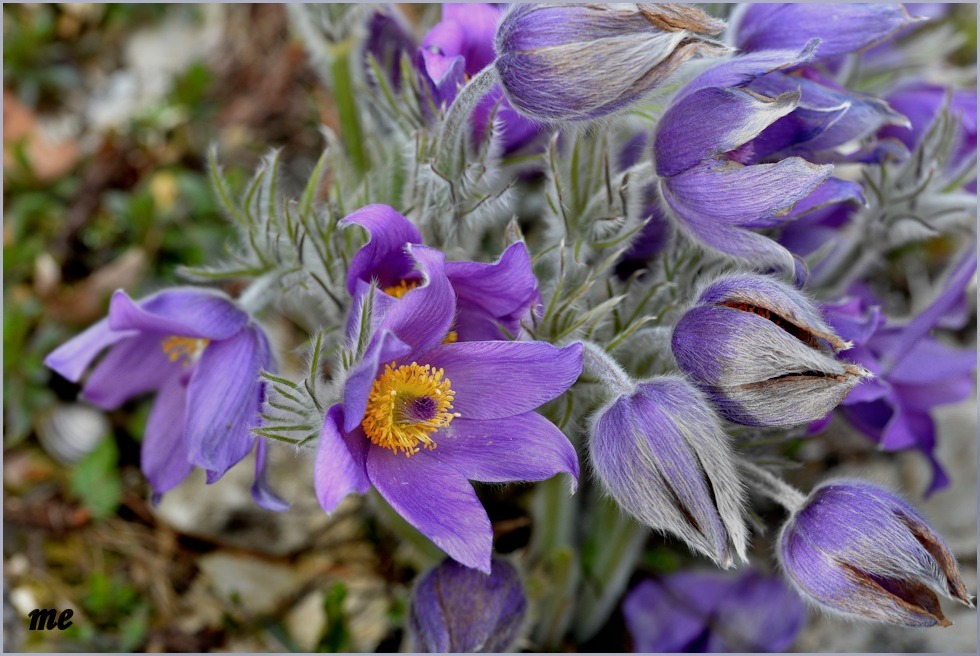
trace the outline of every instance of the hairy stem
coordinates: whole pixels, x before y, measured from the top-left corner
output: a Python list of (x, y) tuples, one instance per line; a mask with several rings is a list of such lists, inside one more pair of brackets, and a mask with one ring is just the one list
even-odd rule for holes
[(768, 470), (750, 461), (739, 458), (738, 463), (744, 472), (750, 486), (781, 505), (789, 512), (795, 512), (806, 502), (806, 495)]

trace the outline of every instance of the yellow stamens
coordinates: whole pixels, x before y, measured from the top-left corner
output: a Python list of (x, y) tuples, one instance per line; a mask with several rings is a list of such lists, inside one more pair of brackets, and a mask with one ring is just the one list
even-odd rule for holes
[(458, 339), (458, 335), (456, 331), (450, 330), (447, 334), (442, 343), (447, 344), (455, 343)]
[(183, 359), (182, 366), (187, 366), (188, 364), (197, 360), (211, 340), (185, 337), (171, 336), (163, 340), (162, 347), (168, 358), (172, 362), (176, 362)]
[(365, 434), (372, 443), (395, 452), (402, 451), (408, 456), (418, 452), (421, 445), (429, 449), (434, 449), (436, 445), (430, 436), (438, 430), (449, 425), (453, 418), (461, 416), (451, 411), (455, 394), (448, 379), (443, 378), (444, 370), (414, 363), (397, 367), (393, 361), (375, 381), (370, 392), (366, 412), (362, 424)]
[(386, 287), (381, 290), (396, 298), (400, 298), (410, 291), (418, 286), (419, 282), (411, 280), (401, 280), (398, 284)]

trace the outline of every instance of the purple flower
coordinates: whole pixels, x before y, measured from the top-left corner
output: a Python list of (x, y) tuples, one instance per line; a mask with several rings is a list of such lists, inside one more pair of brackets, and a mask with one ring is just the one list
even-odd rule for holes
[[(522, 322), (540, 303), (540, 296), (526, 246), (519, 242), (510, 246), (495, 264), (471, 262), (445, 262), (445, 272), (456, 295), (456, 311), (449, 340), (482, 341), (508, 338), (519, 334)], [(342, 219), (342, 225), (359, 225), (367, 230), (371, 239), (353, 256), (348, 274), (348, 289), (355, 298), (366, 292), (371, 281), (376, 281), (386, 298), (380, 302), (387, 303), (393, 298), (400, 298), (422, 282), (422, 273), (415, 268), (415, 262), (406, 249), (408, 245), (421, 244), (422, 238), (418, 230), (408, 219), (386, 205), (368, 205)]]
[(766, 50), (799, 50), (815, 37), (821, 40), (819, 54), (823, 60), (862, 50), (887, 40), (914, 21), (901, 4), (865, 3), (815, 4), (754, 4), (748, 4), (733, 28), (736, 46), (743, 52), (754, 52)]
[(597, 413), (591, 427), (589, 441), (590, 460), (599, 480), (617, 503), (639, 521), (654, 529), (674, 534), (686, 542), (691, 549), (705, 554), (724, 568), (732, 565), (732, 549), (744, 560), (747, 534), (743, 516), (744, 493), (736, 471), (728, 438), (703, 395), (682, 378), (664, 376), (639, 384), (631, 394), (620, 396)]
[[(796, 109), (801, 93), (795, 89), (771, 98), (739, 87), (765, 73), (795, 65), (812, 57), (812, 47), (801, 52), (769, 51), (732, 59), (703, 72), (677, 94), (659, 123), (654, 138), (654, 157), (662, 199), (675, 224), (696, 243), (757, 267), (793, 271), (798, 267), (791, 254), (773, 240), (750, 230), (776, 227), (841, 195), (840, 185), (824, 187), (834, 167), (816, 165), (796, 156), (774, 162), (745, 165), (744, 145), (759, 136), (766, 128)], [(846, 188), (843, 195), (853, 195), (853, 188)], [(820, 194), (808, 199), (816, 191)]]
[(672, 338), (672, 350), (679, 366), (706, 392), (718, 411), (731, 422), (757, 426), (792, 426), (824, 417), (869, 373), (860, 367), (838, 360), (834, 353), (849, 346), (823, 320), (818, 309), (798, 290), (774, 278), (752, 274), (724, 276), (707, 286), (676, 326)]
[[(493, 38), (504, 9), (491, 4), (461, 4), (447, 3), (442, 6), (443, 19), (427, 33), (417, 54), (417, 65), (437, 107), (450, 105), (465, 82), (494, 61)], [(500, 86), (495, 86), (477, 106), (471, 118), (476, 142), (482, 139), (489, 124), (491, 114), (496, 108), (496, 116), (502, 131), (504, 151), (508, 153), (516, 151), (531, 143), (542, 132), (539, 125), (515, 111), (506, 99)]]
[(893, 624), (920, 627), (951, 625), (942, 613), (936, 593), (972, 606), (971, 599), (960, 576), (955, 559), (940, 535), (908, 504), (874, 485), (856, 481), (836, 481), (823, 484), (812, 492), (804, 506), (794, 513), (778, 537), (778, 556), (784, 572), (800, 594), (810, 601), (827, 610)]
[[(903, 157), (907, 152), (891, 142), (873, 142), (845, 155), (839, 149), (847, 144), (867, 139), (885, 124), (906, 125), (907, 121), (884, 101), (843, 89), (812, 63), (818, 61), (825, 65), (845, 54), (861, 50), (888, 39), (914, 21), (899, 4), (841, 4), (832, 6), (780, 4), (766, 5), (747, 5), (734, 30), (736, 44), (744, 52), (763, 54), (767, 51), (812, 49), (811, 56), (791, 66), (754, 79), (745, 87), (768, 98), (797, 90), (800, 96), (796, 109), (772, 124), (739, 151), (739, 161), (746, 164), (773, 161), (796, 155), (816, 163), (843, 161), (878, 163), (889, 157)], [(855, 184), (850, 200), (861, 201), (860, 188)]]
[(792, 646), (806, 619), (805, 607), (797, 594), (778, 578), (749, 569), (732, 574), (710, 571), (682, 571), (663, 578), (643, 581), (628, 594), (623, 603), (625, 621), (633, 640), (633, 652), (650, 653), (785, 652)]
[[(329, 513), (349, 492), (365, 493), (373, 485), (400, 515), (460, 563), (489, 573), (492, 541), (490, 521), (469, 482), (541, 481), (562, 472), (577, 480), (578, 464), (574, 448), (559, 429), (532, 410), (564, 393), (576, 380), (582, 370), (582, 345), (576, 344), (561, 348), (542, 342), (502, 341), (445, 342), (456, 316), (457, 294), (449, 280), (443, 253), (417, 244), (408, 248), (406, 254), (419, 270), (420, 282), (398, 299), (374, 304), (373, 329), (360, 361), (349, 372), (343, 387), (343, 401), (328, 410), (316, 455), (315, 481), (318, 500)], [(361, 332), (357, 321), (350, 326), (352, 339)]]
[[(415, 42), (410, 29), (396, 9), (388, 5), (380, 5), (373, 12), (368, 22), (367, 35), (364, 46), (365, 70), (372, 70), (368, 63), (368, 56), (373, 57), (381, 71), (385, 73), (394, 90), (401, 90), (401, 63), (403, 56), (412, 54), (415, 49)], [(372, 74), (367, 76), (369, 84), (376, 83)]]
[(414, 650), (427, 653), (474, 653), (510, 651), (518, 637), (527, 612), (527, 602), (517, 570), (506, 561), (494, 558), (491, 564), (491, 574), (485, 574), (448, 559), (422, 577), (413, 593), (407, 628)]
[[(108, 317), (49, 354), (44, 363), (72, 382), (79, 382), (99, 355), (106, 350), (83, 382), (81, 398), (103, 409), (115, 409), (127, 400), (154, 391), (157, 398), (147, 422), (141, 453), (141, 467), (157, 497), (182, 482), (196, 465), (208, 470), (208, 482), (214, 482), (249, 453), (257, 442), (249, 428), (257, 425), (265, 390), (258, 373), (272, 368), (272, 358), (265, 332), (226, 296), (208, 289), (176, 288), (157, 293), (135, 304), (122, 289), (113, 294)], [(287, 505), (266, 488), (264, 478), (264, 444), (259, 440), (253, 498), (265, 508), (283, 510)]]
[(544, 122), (589, 120), (615, 112), (635, 102), (665, 80), (685, 61), (694, 56), (723, 54), (727, 48), (703, 38), (700, 34), (720, 34), (725, 25), (692, 7), (678, 5), (516, 4), (503, 18), (495, 38), (496, 65), (504, 91), (513, 106), (527, 116)]
[[(887, 126), (878, 133), (882, 137), (893, 137), (902, 141), (910, 150), (916, 146), (935, 120), (948, 100), (950, 113), (960, 125), (960, 142), (950, 162), (950, 166), (954, 169), (970, 161), (975, 156), (977, 149), (977, 89), (953, 89), (937, 85), (918, 83), (905, 86), (892, 92), (888, 97), (888, 102), (898, 111), (908, 117), (910, 126)], [(966, 187), (976, 194), (976, 179), (975, 174)]]
[[(930, 415), (932, 407), (967, 400), (973, 391), (977, 357), (975, 348), (957, 349), (949, 347), (930, 335), (931, 330), (954, 313), (964, 315), (965, 288), (976, 271), (976, 251), (971, 247), (953, 269), (942, 292), (928, 308), (905, 326), (886, 323), (874, 296), (864, 289), (860, 295), (824, 307), (825, 316), (834, 329), (854, 343), (845, 356), (876, 374), (876, 378), (862, 382), (845, 397), (839, 409), (840, 414), (863, 433), (889, 451), (913, 448), (921, 450), (929, 460), (933, 469), (933, 477), (927, 495), (946, 487), (949, 481), (934, 453), (936, 445), (935, 425)], [(812, 426), (816, 430), (826, 425), (826, 419)], [(965, 323), (965, 315), (953, 325)]]

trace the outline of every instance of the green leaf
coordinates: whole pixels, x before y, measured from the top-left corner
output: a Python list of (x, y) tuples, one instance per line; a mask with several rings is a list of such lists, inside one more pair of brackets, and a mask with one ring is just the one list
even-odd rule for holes
[(346, 586), (340, 582), (336, 582), (324, 595), (323, 605), (326, 616), (326, 628), (317, 645), (316, 652), (338, 653), (348, 651), (351, 639), (347, 624), (347, 619), (342, 606), (347, 594)]
[(118, 470), (118, 450), (114, 439), (110, 436), (103, 439), (96, 448), (76, 464), (71, 479), (71, 491), (90, 512), (93, 518), (102, 519), (114, 514), (120, 503), (122, 495), (122, 482)]

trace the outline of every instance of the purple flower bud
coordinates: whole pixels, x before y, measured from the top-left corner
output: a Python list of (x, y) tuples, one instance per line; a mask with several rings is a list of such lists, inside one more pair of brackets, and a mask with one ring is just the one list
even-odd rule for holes
[(518, 573), (511, 564), (493, 557), (490, 575), (461, 565), (449, 558), (427, 573), (419, 582), (413, 594), (408, 625), (413, 650), (432, 653), (447, 652), (504, 652), (509, 650), (517, 639), (525, 617), (527, 604)]
[(920, 627), (952, 624), (942, 613), (936, 593), (972, 606), (972, 602), (961, 577), (954, 557), (943, 540), (913, 508), (891, 494), (871, 484), (855, 481), (836, 481), (823, 484), (813, 491), (807, 501), (787, 522), (778, 539), (778, 556), (786, 575), (803, 596), (824, 609), (893, 624)]
[(678, 364), (709, 396), (721, 414), (730, 421), (753, 426), (790, 426), (816, 420), (827, 415), (856, 384), (871, 374), (862, 367), (838, 360), (834, 353), (849, 346), (823, 320), (813, 303), (795, 288), (774, 278), (755, 274), (738, 274), (720, 278), (705, 288), (694, 305), (677, 324), (672, 335), (672, 349)]
[(517, 4), (503, 19), (495, 38), (496, 64), (507, 98), (519, 112), (539, 121), (587, 120), (606, 115), (636, 101), (667, 78), (685, 61), (695, 55), (718, 55), (727, 52), (727, 47), (705, 39), (700, 34), (720, 34), (725, 24), (692, 7), (682, 5), (642, 4), (597, 5), (593, 4)]
[(744, 560), (746, 530), (743, 518), (744, 498), (728, 439), (704, 396), (683, 378), (664, 376), (639, 384), (631, 394), (621, 396), (597, 413), (590, 432), (589, 453), (595, 473), (616, 502), (639, 521), (657, 530), (674, 534), (686, 542), (691, 549), (703, 553), (724, 567), (732, 565), (732, 548)]

